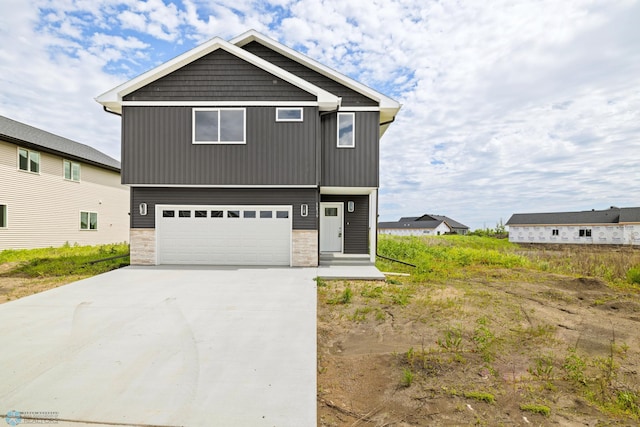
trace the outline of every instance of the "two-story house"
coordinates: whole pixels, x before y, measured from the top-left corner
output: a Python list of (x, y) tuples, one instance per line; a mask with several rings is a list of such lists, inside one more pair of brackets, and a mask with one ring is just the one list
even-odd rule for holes
[(377, 203), (379, 180), (379, 140), (400, 109), (398, 102), (253, 30), (228, 41), (215, 38), (97, 97), (106, 111), (122, 115), (122, 182), (131, 187), (131, 264), (193, 264), (317, 266), (320, 253), (361, 254), (375, 262)]
[(129, 188), (120, 183), (120, 162), (93, 148), (0, 115), (0, 250), (60, 246), (67, 244), (92, 245), (123, 242), (129, 239)]

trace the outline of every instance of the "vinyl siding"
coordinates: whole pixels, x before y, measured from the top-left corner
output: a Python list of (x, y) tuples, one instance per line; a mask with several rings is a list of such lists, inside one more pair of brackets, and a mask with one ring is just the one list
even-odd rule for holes
[(337, 96), (342, 97), (342, 106), (379, 106), (378, 102), (363, 95), (321, 74), (273, 50), (255, 41), (254, 41), (242, 47), (253, 54), (323, 89)]
[[(131, 228), (155, 228), (155, 205), (160, 204), (183, 205), (293, 205), (293, 229), (304, 230), (318, 230), (317, 210), (318, 194), (316, 189), (225, 189), (203, 188), (148, 188), (132, 187), (132, 203)], [(147, 216), (140, 216), (138, 206), (143, 202), (147, 204)], [(307, 217), (302, 217), (300, 207), (303, 203), (308, 205), (309, 212)]]
[(125, 96), (124, 101), (241, 101), (245, 100), (292, 101), (316, 101), (315, 96), (221, 49), (219, 49)]
[[(369, 254), (369, 196), (363, 195), (321, 195), (321, 202), (344, 202), (344, 247), (343, 252), (346, 254)], [(354, 201), (354, 212), (347, 212), (347, 201)]]
[[(63, 157), (40, 152), (40, 174), (35, 174), (19, 170), (17, 166), (17, 145), (0, 140), (0, 181), (2, 185), (0, 192), (0, 204), (7, 205), (8, 227), (0, 230), (0, 249), (60, 246), (66, 244), (93, 245), (128, 241), (129, 209), (129, 189), (120, 184), (120, 174), (81, 162), (81, 182), (64, 181), (63, 168)], [(98, 230), (83, 231), (79, 229), (80, 211), (98, 212)]]
[(379, 112), (355, 112), (355, 148), (337, 148), (337, 117), (336, 113), (323, 116), (321, 125), (322, 131), (322, 171), (321, 186), (375, 187), (379, 186)]
[(246, 107), (246, 145), (192, 144), (192, 107), (124, 107), (123, 111), (122, 182), (126, 184), (189, 185), (317, 185), (315, 155), (319, 112), (316, 107), (304, 107), (304, 122), (275, 122), (275, 107)]

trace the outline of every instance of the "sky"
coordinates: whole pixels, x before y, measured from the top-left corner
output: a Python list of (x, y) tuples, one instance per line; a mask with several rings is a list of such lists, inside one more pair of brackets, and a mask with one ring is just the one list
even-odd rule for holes
[(230, 39), (252, 28), (400, 102), (404, 106), (381, 141), (379, 214), (382, 221), (394, 221), (401, 217), (426, 214), (445, 215), (474, 229), (492, 228), (515, 213), (568, 211), (640, 206), (640, 1), (631, 0), (245, 0), (0, 0), (0, 114), (91, 146), (120, 160), (120, 118), (105, 112), (93, 98), (215, 36)]

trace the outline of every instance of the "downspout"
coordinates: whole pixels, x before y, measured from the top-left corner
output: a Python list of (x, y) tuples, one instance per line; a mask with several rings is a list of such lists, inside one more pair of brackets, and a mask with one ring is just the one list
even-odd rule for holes
[[(417, 266), (413, 264), (381, 255), (378, 251), (378, 229), (376, 226), (376, 233), (375, 237), (376, 243), (376, 256), (383, 259), (399, 263), (416, 268)], [(378, 220), (379, 214), (378, 215), (379, 209), (379, 197), (376, 197), (376, 221)], [(379, 124), (380, 127), (393, 123), (395, 120), (395, 116), (390, 120)]]

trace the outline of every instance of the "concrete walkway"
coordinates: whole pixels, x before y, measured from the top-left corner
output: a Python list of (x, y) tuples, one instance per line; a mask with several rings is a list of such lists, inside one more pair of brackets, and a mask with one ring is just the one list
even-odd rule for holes
[(57, 425), (253, 426), (316, 426), (316, 289), (314, 279), (318, 269), (266, 268), (206, 268), (128, 267), (15, 301), (0, 305), (0, 335), (3, 345), (0, 354), (0, 414), (19, 411), (24, 417), (29, 412), (36, 416), (53, 412), (61, 422)]

